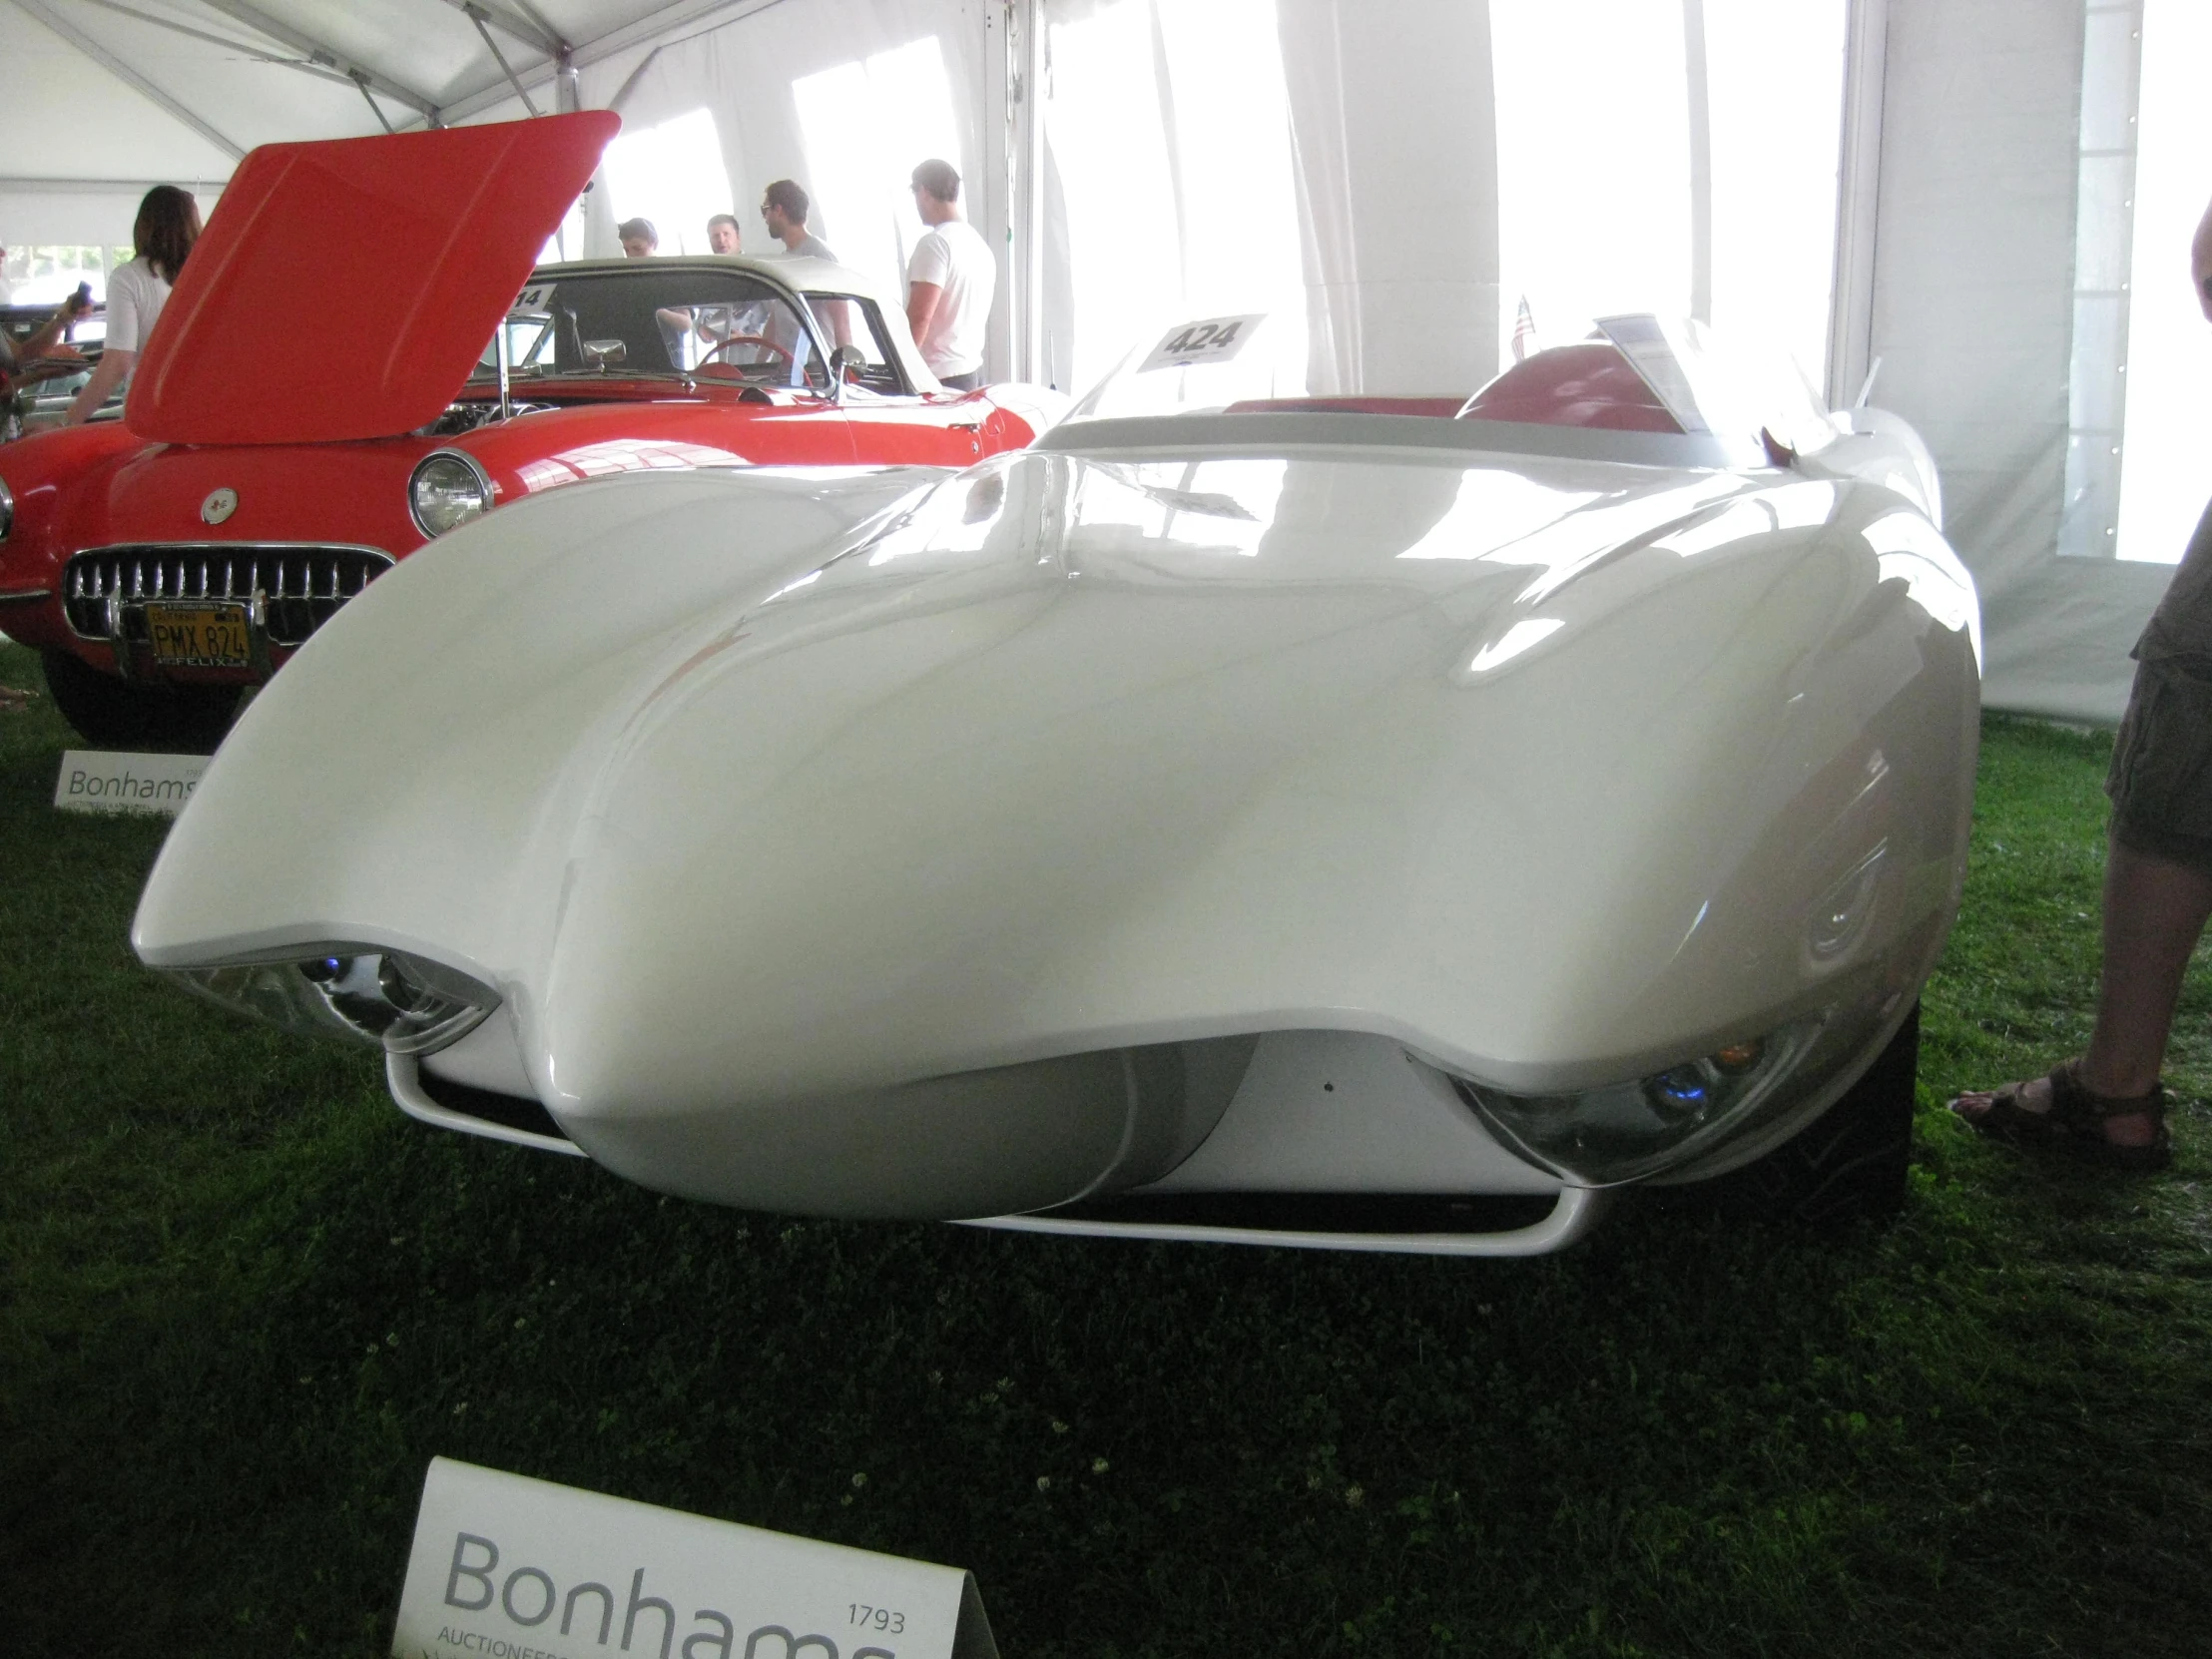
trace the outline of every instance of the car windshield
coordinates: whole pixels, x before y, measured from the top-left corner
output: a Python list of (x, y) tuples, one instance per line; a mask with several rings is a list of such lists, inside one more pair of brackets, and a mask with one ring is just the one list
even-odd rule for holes
[(1257, 312), (1191, 319), (1138, 347), (1070, 412), (1064, 424), (1163, 416), (1285, 413), (1414, 417), (1673, 434), (1716, 439), (1733, 456), (1750, 457), (1763, 450), (1762, 431), (1793, 450), (1815, 449), (1837, 434), (1825, 410), (1786, 354), (1726, 338), (1703, 324), (1640, 312), (1600, 318), (1587, 338), (1531, 353), (1478, 388), (1418, 383), (1404, 374), (1363, 372), (1364, 364), (1339, 365), (1310, 349), (1303, 322)]
[[(822, 388), (828, 385), (828, 370), (815, 339), (795, 306), (779, 290), (742, 273), (693, 270), (640, 263), (638, 267), (537, 279), (523, 289), (504, 322), (511, 373), (524, 378), (558, 374), (677, 374), (765, 385)], [(487, 377), (496, 373), (497, 339), (486, 346), (474, 374)]]

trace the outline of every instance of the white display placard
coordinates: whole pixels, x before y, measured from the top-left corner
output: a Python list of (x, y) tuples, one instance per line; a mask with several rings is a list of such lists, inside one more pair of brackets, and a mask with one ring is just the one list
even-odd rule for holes
[(397, 1659), (997, 1659), (972, 1576), (963, 1571), (702, 1517), (438, 1457), (429, 1465), (391, 1649)]
[(1136, 372), (1142, 373), (1165, 367), (1186, 367), (1230, 360), (1246, 345), (1267, 313), (1250, 313), (1188, 321), (1172, 327), (1142, 362)]
[(89, 812), (132, 812), (174, 815), (182, 811), (209, 764), (209, 757), (190, 755), (71, 751), (63, 753), (53, 805), (59, 810)]

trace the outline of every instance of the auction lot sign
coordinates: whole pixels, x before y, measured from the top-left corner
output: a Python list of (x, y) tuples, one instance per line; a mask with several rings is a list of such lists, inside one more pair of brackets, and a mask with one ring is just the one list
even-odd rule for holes
[(427, 1474), (391, 1651), (399, 1659), (592, 1659), (620, 1654), (642, 1659), (996, 1659), (996, 1650), (971, 1576), (967, 1572), (701, 1517), (436, 1457)]
[(65, 751), (57, 780), (54, 807), (64, 811), (175, 814), (183, 810), (210, 762), (207, 756), (80, 751)]

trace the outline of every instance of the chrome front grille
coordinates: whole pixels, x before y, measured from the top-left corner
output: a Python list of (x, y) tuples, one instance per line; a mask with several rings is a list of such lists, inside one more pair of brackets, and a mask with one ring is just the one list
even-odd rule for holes
[(228, 600), (251, 604), (257, 592), (266, 596), (266, 634), (272, 645), (296, 648), (340, 607), (395, 562), (390, 555), (371, 548), (291, 544), (151, 544), (108, 547), (78, 553), (67, 564), (64, 582), (64, 612), (72, 629), (85, 638), (109, 640), (119, 624), (128, 642), (143, 643), (149, 638), (142, 604), (148, 600)]

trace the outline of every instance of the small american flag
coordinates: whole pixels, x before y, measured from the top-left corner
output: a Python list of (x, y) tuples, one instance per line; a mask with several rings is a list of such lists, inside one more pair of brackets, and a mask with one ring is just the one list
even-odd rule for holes
[(1515, 362), (1523, 361), (1536, 347), (1536, 332), (1527, 298), (1524, 294), (1519, 300), (1516, 318), (1511, 343)]

